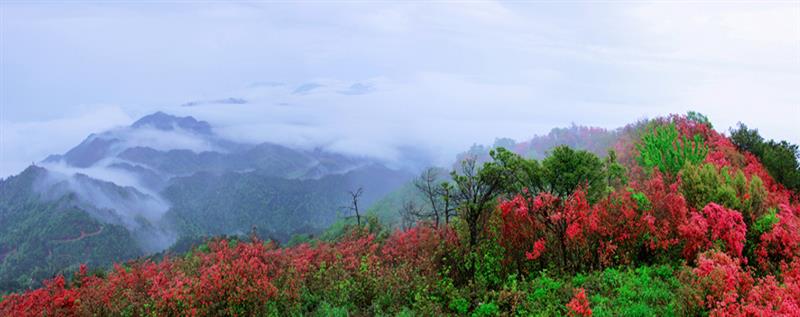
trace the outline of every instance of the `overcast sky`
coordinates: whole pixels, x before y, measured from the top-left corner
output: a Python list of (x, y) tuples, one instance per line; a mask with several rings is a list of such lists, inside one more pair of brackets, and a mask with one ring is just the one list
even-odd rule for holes
[[(0, 77), (0, 177), (16, 173), (51, 153), (63, 153), (91, 133), (130, 123), (138, 117), (159, 110), (210, 121), (222, 135), (249, 141), (270, 141), (392, 158), (401, 145), (429, 149), (436, 158), (450, 158), (473, 143), (490, 143), (498, 136), (522, 140), (571, 123), (614, 128), (642, 118), (696, 110), (708, 115), (719, 131), (742, 121), (769, 137), (800, 143), (800, 2), (713, 2), (668, 4), (651, 2), (480, 2), (404, 3), (302, 2), (237, 4), (202, 1), (187, 3), (79, 1), (70, 4), (0, 2)], [(245, 104), (214, 103), (225, 98), (240, 98)], [(192, 107), (180, 106), (195, 101)]]

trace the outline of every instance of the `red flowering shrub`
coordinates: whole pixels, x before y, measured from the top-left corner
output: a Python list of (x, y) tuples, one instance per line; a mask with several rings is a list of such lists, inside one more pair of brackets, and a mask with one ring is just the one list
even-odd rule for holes
[(586, 243), (586, 237), (585, 230), (590, 230), (597, 227), (596, 218), (591, 217), (591, 209), (586, 197), (584, 190), (577, 190), (565, 201), (563, 211), (552, 216), (555, 221), (559, 221), (563, 216), (563, 223), (566, 227), (565, 233), (568, 242), (574, 245), (581, 245)]
[[(800, 268), (795, 260), (791, 266), (783, 265), (780, 277), (783, 281), (781, 282), (778, 277), (770, 275), (760, 278), (755, 283), (748, 273), (729, 264), (718, 263), (708, 264), (713, 261), (708, 260), (695, 270), (700, 276), (701, 285), (706, 286), (713, 284), (710, 280), (719, 279), (715, 288), (700, 288), (709, 292), (716, 302), (706, 302), (711, 310), (709, 316), (800, 316)], [(722, 296), (723, 300), (717, 300)]]
[(630, 264), (636, 255), (642, 231), (642, 214), (637, 210), (637, 206), (633, 199), (630, 191), (621, 191), (613, 193), (593, 206), (590, 216), (586, 217), (586, 228), (590, 237), (590, 247), (596, 253), (597, 265), (605, 267), (617, 264)]
[(697, 279), (693, 282), (696, 289), (700, 291), (700, 305), (710, 309), (722, 310), (729, 309), (728, 306), (738, 307), (739, 294), (747, 293), (753, 284), (753, 280), (749, 273), (742, 271), (739, 260), (721, 252), (712, 251), (699, 255), (697, 262), (697, 266), (693, 271)]
[(404, 231), (398, 230), (385, 242), (381, 250), (383, 262), (396, 265), (402, 263), (416, 267), (427, 272), (435, 268), (436, 260), (444, 251), (449, 249), (454, 246), (457, 239), (452, 229), (444, 226), (439, 228), (423, 223), (421, 223), (410, 229)]
[(710, 151), (706, 159), (706, 163), (710, 163), (720, 168), (725, 167), (731, 167), (739, 169), (743, 169), (747, 164), (746, 156), (739, 152), (735, 146), (730, 140), (731, 139), (715, 132), (707, 139), (707, 143), (710, 147)]
[(758, 284), (751, 289), (741, 300), (741, 305), (737, 306), (732, 305), (726, 309), (720, 309), (712, 311), (712, 315), (719, 316), (800, 316), (800, 285), (797, 284), (796, 277), (790, 277), (784, 275), (785, 284), (781, 285), (774, 276), (768, 275), (758, 281)]
[(667, 184), (664, 179), (663, 174), (654, 171), (653, 177), (641, 186), (634, 185), (634, 187), (644, 193), (652, 205), (650, 209), (644, 211), (643, 219), (644, 233), (647, 237), (646, 242), (651, 250), (667, 250), (680, 242), (679, 225), (687, 222), (689, 211), (686, 201), (679, 191), (679, 183)]
[(505, 248), (508, 255), (509, 262), (520, 267), (525, 259), (534, 260), (542, 256), (540, 251), (534, 259), (526, 255), (531, 252), (534, 248), (533, 244), (541, 240), (541, 251), (543, 251), (545, 243), (544, 225), (541, 221), (542, 217), (538, 217), (534, 213), (545, 206), (551, 205), (543, 201), (556, 198), (548, 195), (540, 195), (536, 197), (534, 201), (529, 201), (524, 195), (517, 195), (510, 200), (503, 201), (499, 204), (498, 209), (501, 218), (500, 235), (499, 243)]
[(772, 226), (771, 230), (766, 232), (761, 235), (759, 245), (757, 250), (758, 262), (762, 269), (769, 269), (769, 267), (774, 267), (781, 262), (788, 261), (800, 255), (800, 209), (786, 204), (781, 204), (777, 214), (778, 222)]
[(691, 137), (695, 135), (700, 135), (705, 140), (709, 140), (717, 132), (712, 129), (708, 122), (706, 122), (695, 120), (689, 116), (685, 115), (672, 114), (668, 118), (660, 119), (656, 119), (656, 121), (665, 121), (674, 123), (681, 134), (683, 136)]
[(544, 239), (540, 239), (536, 241), (535, 241), (533, 246), (533, 250), (525, 253), (527, 259), (530, 260), (535, 260), (539, 258), (545, 250), (546, 248)]
[(298, 300), (307, 274), (321, 265), (337, 265), (350, 272), (360, 271), (363, 263), (378, 262), (378, 244), (374, 243), (371, 235), (349, 237), (335, 244), (322, 243), (312, 249), (308, 244), (286, 249), (277, 249), (273, 243), (255, 242), (234, 244), (225, 240), (212, 241), (208, 245), (208, 252), (197, 252), (186, 258), (165, 259), (157, 263), (145, 261), (125, 266), (118, 265), (103, 279), (85, 274), (85, 267), (74, 277), (72, 287), (66, 287), (62, 275), (46, 283), (46, 287), (25, 293), (7, 296), (0, 304), (0, 315), (6, 316), (117, 315), (129, 314), (138, 315), (267, 315), (276, 308), (266, 304), (273, 302), (279, 302), (291, 305)]
[(709, 225), (704, 216), (700, 213), (696, 212), (692, 212), (687, 222), (679, 226), (679, 230), (683, 238), (685, 239), (683, 252), (684, 258), (690, 261), (694, 259), (698, 252), (706, 249), (710, 246), (710, 242), (708, 239), (708, 231)]
[(574, 296), (567, 305), (568, 311), (568, 316), (573, 317), (581, 316), (582, 317), (588, 317), (592, 316), (592, 311), (590, 307), (588, 299), (583, 288), (578, 288), (576, 291)]
[(679, 230), (685, 242), (684, 255), (687, 260), (692, 260), (698, 252), (702, 251), (711, 246), (714, 241), (720, 240), (724, 245), (728, 254), (741, 259), (746, 233), (746, 226), (740, 213), (737, 211), (726, 208), (714, 203), (710, 203), (700, 212), (691, 212), (690, 217), (687, 222), (679, 226)]
[(762, 181), (768, 193), (768, 205), (773, 207), (782, 204), (788, 204), (792, 193), (786, 189), (772, 178), (756, 156), (748, 152), (741, 153), (728, 137), (711, 130), (707, 139), (707, 143), (710, 149), (706, 162), (714, 164), (719, 168), (726, 167), (730, 167), (736, 170), (741, 170), (750, 181), (755, 175)]
[(76, 291), (65, 288), (65, 280), (63, 276), (58, 276), (53, 279), (45, 282), (43, 287), (24, 294), (13, 294), (6, 297), (0, 304), (0, 315), (7, 316), (18, 316), (22, 317), (29, 316), (73, 316), (77, 315), (80, 307), (80, 303), (76, 303), (79, 297)]
[(525, 267), (522, 263), (526, 260), (542, 260), (546, 250), (553, 250), (557, 252), (553, 255), (558, 259), (562, 268), (574, 265), (570, 259), (583, 256), (577, 250), (585, 248), (589, 231), (598, 225), (591, 220), (591, 209), (582, 190), (578, 190), (563, 201), (548, 193), (541, 193), (531, 200), (522, 195), (517, 195), (512, 199), (501, 202), (498, 209), (502, 220), (500, 231), (499, 243), (507, 250), (508, 261), (520, 267)]

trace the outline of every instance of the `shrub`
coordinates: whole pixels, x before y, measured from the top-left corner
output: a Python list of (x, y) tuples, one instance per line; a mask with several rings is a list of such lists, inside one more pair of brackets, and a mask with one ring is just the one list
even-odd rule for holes
[(585, 289), (580, 288), (576, 290), (574, 297), (567, 304), (568, 312), (568, 316), (574, 317), (575, 316), (579, 316), (588, 317), (592, 316), (592, 311), (585, 293)]
[(638, 162), (649, 171), (656, 168), (663, 173), (673, 176), (677, 175), (686, 163), (697, 164), (701, 163), (705, 158), (708, 152), (708, 148), (703, 141), (703, 137), (698, 134), (680, 136), (675, 124), (655, 124), (648, 133), (643, 136), (641, 142), (637, 147), (639, 151)]

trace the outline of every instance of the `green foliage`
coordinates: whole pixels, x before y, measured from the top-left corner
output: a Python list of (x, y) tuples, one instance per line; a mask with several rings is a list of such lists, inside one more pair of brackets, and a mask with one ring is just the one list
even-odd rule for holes
[(607, 186), (607, 191), (610, 192), (623, 186), (628, 183), (627, 173), (627, 169), (621, 164), (617, 160), (617, 153), (613, 150), (609, 150), (607, 155), (604, 161), (604, 169), (606, 178)]
[(779, 218), (777, 216), (776, 209), (770, 209), (768, 213), (764, 215), (757, 219), (753, 225), (754, 232), (758, 235), (762, 234), (771, 230), (773, 226), (779, 222)]
[(681, 296), (684, 286), (678, 278), (679, 272), (668, 265), (619, 269), (610, 267), (604, 270), (577, 274), (571, 277), (554, 277), (543, 271), (528, 281), (520, 284), (519, 289), (526, 294), (526, 300), (516, 313), (525, 316), (563, 316), (567, 314), (564, 305), (571, 300), (574, 288), (584, 288), (589, 295), (593, 316), (678, 316), (685, 310), (686, 303)]
[(559, 146), (554, 149), (547, 158), (542, 161), (542, 165), (543, 177), (550, 192), (559, 197), (566, 197), (572, 193), (579, 187), (586, 186), (587, 198), (592, 202), (597, 200), (605, 191), (603, 164), (597, 156), (587, 151), (577, 151), (565, 146)]
[(174, 205), (165, 215), (166, 220), (177, 226), (180, 236), (222, 235), (234, 232), (248, 232), (254, 227), (261, 238), (279, 241), (287, 241), (295, 234), (317, 234), (344, 216), (340, 207), (348, 204), (347, 191), (358, 185), (368, 189), (364, 191), (361, 202), (365, 207), (404, 183), (409, 179), (407, 174), (377, 167), (339, 175), (331, 175), (314, 180), (282, 179), (256, 173), (227, 173), (220, 175), (201, 173), (174, 179), (162, 194)]
[(496, 198), (508, 182), (508, 174), (505, 168), (495, 162), (486, 162), (480, 167), (475, 158), (469, 158), (462, 161), (459, 169), (451, 172), (451, 179), (454, 184), (453, 188), (452, 201), (458, 208), (458, 214), (467, 226), (469, 247), (476, 247), (482, 238), (482, 232), (489, 217), (494, 209)]
[(624, 173), (624, 168), (617, 163), (614, 154), (609, 153), (609, 159), (604, 163), (595, 155), (587, 151), (579, 150), (574, 150), (566, 146), (558, 146), (553, 149), (548, 157), (540, 162), (532, 159), (526, 159), (501, 147), (490, 152), (494, 160), (493, 165), (502, 177), (505, 191), (511, 193), (520, 193), (526, 190), (529, 195), (535, 195), (541, 192), (547, 192), (561, 198), (566, 198), (579, 188), (583, 188), (587, 194), (587, 198), (592, 202), (598, 200), (606, 191), (610, 183), (624, 179), (620, 173)]
[(503, 281), (502, 270), (503, 266), (502, 261), (504, 258), (505, 251), (500, 245), (493, 241), (488, 241), (481, 244), (480, 248), (475, 252), (470, 253), (469, 258), (474, 260), (473, 266), (475, 271), (475, 281), (481, 288), (493, 288), (498, 286)]
[(448, 307), (455, 312), (461, 315), (463, 315), (467, 313), (469, 309), (470, 303), (466, 299), (458, 297), (459, 298), (453, 298), (449, 303)]
[(569, 300), (571, 296), (571, 290), (563, 281), (552, 278), (543, 271), (540, 275), (525, 285), (527, 292), (526, 300), (523, 311), (532, 316), (560, 316), (566, 313), (564, 306)]
[(37, 167), (31, 167), (19, 175), (0, 181), (0, 219), (2, 226), (0, 233), (0, 292), (41, 286), (40, 282), (57, 274), (66, 274), (75, 270), (82, 262), (92, 267), (107, 268), (113, 263), (141, 256), (143, 252), (130, 233), (123, 226), (103, 224), (93, 218), (84, 210), (79, 207), (73, 196), (65, 196), (55, 200), (46, 200), (33, 190), (34, 183), (44, 176), (45, 171)]
[(708, 152), (708, 148), (705, 144), (703, 139), (700, 135), (696, 135), (691, 139), (685, 136), (679, 138), (679, 133), (675, 125), (671, 123), (669, 124), (652, 126), (647, 133), (642, 136), (641, 143), (636, 146), (639, 151), (638, 162), (649, 171), (657, 167), (661, 172), (675, 176), (687, 163), (696, 164), (701, 163), (705, 158)]
[(773, 140), (765, 141), (760, 135), (757, 129), (749, 129), (743, 123), (739, 123), (737, 130), (731, 129), (731, 139), (736, 146), (740, 149), (750, 152), (757, 156), (774, 180), (782, 184), (787, 188), (796, 192), (800, 191), (800, 152), (798, 145), (783, 141), (778, 142)]
[(349, 316), (348, 310), (343, 307), (333, 307), (330, 303), (326, 302), (322, 302), (313, 315), (319, 317), (345, 317)]
[(735, 190), (729, 180), (727, 169), (718, 170), (713, 164), (703, 164), (698, 166), (687, 166), (681, 175), (682, 177), (681, 190), (689, 205), (695, 208), (700, 209), (711, 202), (715, 202), (724, 206), (738, 210), (740, 203), (735, 193)]
[(499, 308), (496, 303), (492, 302), (487, 303), (483, 303), (479, 305), (471, 315), (473, 317), (478, 317), (499, 316), (500, 312)]
[(701, 209), (709, 203), (713, 202), (741, 212), (747, 224), (751, 224), (754, 217), (760, 216), (764, 211), (764, 202), (766, 198), (766, 190), (758, 176), (753, 176), (749, 184), (741, 169), (732, 174), (727, 166), (719, 169), (714, 164), (704, 164), (697, 166), (688, 164), (681, 173), (681, 183), (680, 190), (689, 205), (697, 209)]
[(749, 152), (757, 156), (763, 155), (765, 141), (759, 133), (757, 129), (750, 129), (743, 123), (739, 122), (737, 129), (730, 128), (730, 140), (741, 150)]
[(644, 211), (651, 210), (652, 208), (652, 204), (646, 195), (642, 192), (634, 191), (635, 190), (629, 188), (629, 192), (630, 190), (632, 192), (631, 196), (635, 202), (638, 211)]
[(669, 266), (643, 266), (638, 268), (621, 270), (610, 268), (598, 273), (591, 274), (575, 285), (586, 289), (589, 294), (593, 294), (590, 299), (594, 316), (676, 316), (681, 304), (678, 289), (683, 286), (676, 277), (673, 268)]
[(296, 234), (291, 237), (289, 241), (285, 244), (286, 247), (290, 247), (295, 246), (306, 243), (312, 242), (313, 240), (312, 236), (308, 234)]
[(708, 118), (708, 117), (701, 113), (693, 111), (688, 111), (687, 114), (687, 119), (698, 123), (707, 125), (709, 128), (713, 128), (713, 126), (710, 122)]

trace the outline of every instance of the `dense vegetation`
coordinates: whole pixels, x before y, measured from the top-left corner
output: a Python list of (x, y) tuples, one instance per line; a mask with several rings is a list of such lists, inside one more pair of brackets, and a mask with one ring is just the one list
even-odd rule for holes
[(800, 152), (798, 145), (790, 143), (786, 141), (764, 140), (755, 129), (748, 129), (746, 125), (739, 123), (737, 129), (731, 129), (731, 139), (741, 150), (750, 152), (758, 158), (773, 178), (791, 190), (800, 191), (800, 164), (798, 161), (800, 157)]
[[(192, 241), (202, 237), (247, 233), (255, 229), (260, 236), (279, 241), (287, 241), (295, 234), (319, 234), (325, 230), (324, 225), (334, 223), (344, 212), (341, 207), (348, 203), (346, 190), (362, 186), (367, 188), (361, 201), (366, 206), (410, 178), (406, 173), (397, 172), (380, 166), (366, 166), (341, 175), (327, 175), (318, 179), (286, 179), (265, 175), (258, 172), (214, 174), (204, 173), (172, 179), (162, 194), (173, 204), (164, 216), (166, 226), (176, 234), (177, 242)], [(0, 221), (3, 225), (0, 235), (0, 292), (15, 291), (39, 287), (44, 279), (76, 270), (82, 262), (94, 268), (109, 269), (113, 263), (137, 258), (154, 252), (142, 246), (142, 232), (132, 231), (123, 225), (102, 220), (92, 215), (110, 213), (105, 209), (100, 209), (65, 188), (66, 181), (41, 190), (41, 180), (47, 178), (48, 170), (33, 165), (19, 175), (0, 181)], [(81, 180), (92, 183), (94, 189), (128, 195), (132, 189), (80, 176)]]
[(574, 149), (585, 150), (600, 156), (605, 156), (608, 149), (613, 147), (624, 133), (623, 129), (608, 130), (603, 128), (582, 126), (573, 124), (569, 127), (563, 128), (554, 128), (544, 135), (537, 135), (528, 140), (518, 142), (509, 138), (497, 138), (492, 146), (474, 145), (467, 151), (458, 155), (458, 162), (468, 158), (474, 158), (481, 162), (489, 160), (491, 150), (501, 147), (527, 158), (544, 159), (552, 148), (559, 146), (567, 146)]
[(260, 236), (274, 240), (287, 241), (293, 234), (308, 234), (319, 233), (345, 213), (342, 207), (348, 204), (347, 191), (360, 187), (366, 188), (361, 202), (368, 206), (383, 195), (405, 183), (411, 177), (404, 173), (375, 165), (365, 167), (339, 175), (329, 175), (316, 179), (286, 179), (263, 175), (259, 172), (214, 174), (208, 173), (198, 173), (191, 176), (175, 178), (162, 193), (173, 205), (165, 216), (168, 222), (175, 225), (181, 237), (208, 236), (249, 232), (254, 226)]
[(33, 183), (47, 171), (38, 167), (30, 167), (19, 175), (0, 182), (0, 222), (4, 228), (0, 232), (0, 291), (21, 289), (40, 286), (43, 279), (51, 278), (54, 274), (77, 270), (79, 263), (85, 263), (94, 267), (105, 267), (117, 262), (141, 256), (143, 252), (129, 232), (122, 226), (102, 223), (95, 219), (78, 207), (74, 196), (68, 195), (52, 201), (41, 199), (40, 194), (33, 190)]
[(59, 275), (39, 289), (5, 296), (0, 303), (0, 314), (20, 316), (99, 315), (144, 316), (220, 316), (301, 315), (324, 316), (372, 315), (569, 316), (798, 316), (800, 307), (800, 202), (788, 179), (773, 177), (777, 172), (758, 160), (773, 155), (746, 148), (746, 143), (714, 131), (703, 116), (696, 113), (641, 122), (621, 130), (613, 151), (601, 158), (588, 151), (559, 146), (537, 161), (496, 146), (485, 163), (468, 156), (447, 177), (427, 170), (414, 185), (422, 194), (404, 209), (406, 218), (418, 220), (415, 226), (400, 231), (384, 227), (376, 218), (340, 228), (338, 235), (283, 247), (254, 235), (248, 240), (216, 238), (178, 256), (118, 264), (110, 272), (90, 274), (84, 265), (68, 279)]

